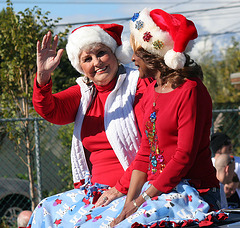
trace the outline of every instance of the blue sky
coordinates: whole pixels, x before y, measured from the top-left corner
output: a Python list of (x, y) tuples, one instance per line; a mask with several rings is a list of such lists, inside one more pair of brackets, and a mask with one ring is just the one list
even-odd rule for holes
[[(231, 36), (235, 36), (240, 41), (240, 19), (239, 15), (240, 9), (240, 1), (232, 0), (104, 0), (33, 0), (12, 0), (13, 6), (15, 12), (28, 8), (32, 8), (36, 5), (44, 12), (50, 11), (49, 17), (54, 19), (60, 17), (62, 18), (59, 24), (72, 23), (80, 23), (103, 20), (109, 19), (111, 23), (111, 19), (130, 18), (134, 12), (137, 12), (146, 7), (153, 8), (160, 8), (170, 13), (181, 13), (188, 18), (194, 21), (199, 33), (199, 37), (195, 46), (195, 54), (200, 50), (204, 50), (208, 51), (217, 47), (218, 50), (224, 49), (230, 43)], [(128, 26), (128, 21), (123, 20), (113, 21), (124, 25), (124, 34), (127, 39), (129, 33)], [(0, 0), (0, 9), (6, 7), (6, 3), (5, 0)], [(73, 28), (79, 26), (80, 24), (73, 27)]]

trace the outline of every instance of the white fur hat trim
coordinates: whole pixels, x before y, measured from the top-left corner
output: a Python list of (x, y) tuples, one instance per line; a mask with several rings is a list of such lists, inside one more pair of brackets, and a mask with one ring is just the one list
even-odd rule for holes
[(176, 70), (179, 69), (183, 68), (185, 64), (186, 60), (186, 58), (184, 54), (180, 52), (176, 52), (172, 49), (168, 51), (164, 56), (164, 60), (167, 66), (171, 68)]

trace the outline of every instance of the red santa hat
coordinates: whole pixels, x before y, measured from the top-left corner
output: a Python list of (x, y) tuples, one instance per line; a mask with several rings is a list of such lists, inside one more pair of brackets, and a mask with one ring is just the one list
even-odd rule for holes
[(89, 25), (86, 25), (79, 27), (72, 31), (68, 38), (68, 42), (66, 46), (67, 55), (70, 61), (73, 66), (78, 72), (83, 73), (79, 63), (79, 56), (84, 48), (85, 47), (94, 43), (101, 43), (109, 47), (116, 56), (120, 63), (126, 64), (131, 62), (132, 52), (131, 46), (128, 41), (122, 42), (121, 37), (123, 26), (116, 24), (93, 24)]
[(130, 22), (130, 26), (131, 34), (134, 38), (136, 43), (149, 52), (163, 57), (165, 62), (167, 66), (173, 69), (180, 69), (184, 67), (186, 59), (184, 52), (188, 52), (192, 49), (194, 41), (198, 36), (196, 28), (193, 22), (187, 19), (183, 15), (177, 14), (169, 14), (164, 11), (160, 9), (156, 9), (152, 10), (146, 8), (139, 13), (135, 13)]

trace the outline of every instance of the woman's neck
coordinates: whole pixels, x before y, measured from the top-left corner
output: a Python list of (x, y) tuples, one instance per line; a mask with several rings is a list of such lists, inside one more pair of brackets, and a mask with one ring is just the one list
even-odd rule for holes
[(168, 80), (167, 83), (163, 84), (162, 85), (162, 80), (160, 76), (161, 75), (160, 71), (156, 76), (155, 74), (155, 78), (157, 82), (155, 86), (155, 91), (158, 93), (167, 93), (173, 91), (172, 86), (171, 88), (171, 84)]

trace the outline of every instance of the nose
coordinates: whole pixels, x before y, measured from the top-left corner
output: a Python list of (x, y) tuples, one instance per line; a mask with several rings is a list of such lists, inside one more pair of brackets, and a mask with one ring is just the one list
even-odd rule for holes
[(135, 62), (135, 52), (132, 56), (131, 61), (134, 62)]
[(101, 58), (99, 57), (94, 57), (93, 60), (94, 66), (101, 66), (102, 62)]

